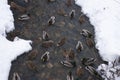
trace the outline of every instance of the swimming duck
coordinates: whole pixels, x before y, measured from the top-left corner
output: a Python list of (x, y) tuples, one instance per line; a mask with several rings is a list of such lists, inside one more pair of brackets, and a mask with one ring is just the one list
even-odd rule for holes
[(63, 56), (64, 56), (66, 60), (73, 60), (75, 56), (75, 55), (74, 51), (70, 48), (69, 50), (64, 50), (63, 52)]
[(83, 13), (79, 18), (79, 20), (80, 24), (81, 24), (85, 22), (85, 17), (84, 19)]
[(47, 50), (41, 57), (42, 62), (47, 62), (49, 59), (50, 58), (49, 53)]
[(85, 37), (91, 38), (92, 37), (92, 33), (89, 31), (85, 29), (82, 29), (82, 30), (81, 34)]
[(26, 61), (26, 64), (28, 68), (29, 69), (36, 72), (37, 71), (38, 71), (37, 65), (32, 61)]
[(83, 75), (84, 73), (84, 71), (82, 67), (80, 66), (79, 65), (76, 71), (77, 76), (79, 77)]
[(54, 43), (54, 41), (50, 40), (48, 41), (46, 41), (42, 42), (42, 47), (48, 48), (52, 46)]
[(39, 52), (35, 49), (36, 50), (32, 50), (28, 56), (28, 59), (32, 60), (35, 59), (38, 53)]
[(14, 71), (12, 80), (21, 80), (21, 79), (18, 73), (16, 71), (15, 73)]
[(74, 80), (74, 78), (71, 71), (69, 71), (69, 73), (67, 75), (67, 80)]
[(93, 58), (83, 58), (81, 61), (83, 65), (87, 66), (90, 65), (91, 65), (97, 60)]
[(72, 10), (69, 14), (69, 15), (72, 20), (75, 16), (75, 10)]
[(10, 4), (11, 8), (13, 8), (21, 12), (21, 13), (25, 13), (27, 9), (21, 6), (20, 6), (14, 2), (11, 2)]
[(70, 48), (70, 49), (68, 53), (69, 59), (74, 59), (75, 55), (74, 50)]
[(24, 14), (22, 15), (17, 19), (22, 21), (26, 20), (29, 20), (30, 18), (30, 14)]
[(86, 38), (86, 43), (88, 47), (93, 47), (94, 45), (94, 43), (92, 39), (90, 38)]
[(45, 41), (49, 40), (49, 36), (47, 32), (45, 31), (43, 31), (43, 35), (42, 36), (43, 40), (47, 40)]
[(83, 46), (81, 41), (78, 41), (77, 45), (76, 46), (76, 50), (79, 52), (83, 50)]
[(72, 1), (71, 0), (67, 0), (67, 3), (66, 1), (67, 6), (71, 6), (72, 5)]
[(70, 68), (77, 66), (76, 65), (75, 61), (63, 60), (65, 61), (61, 61), (60, 63), (65, 66), (67, 67), (71, 67)]
[(96, 69), (91, 66), (86, 66), (85, 69), (88, 70), (89, 73), (94, 76), (100, 80), (104, 80), (100, 74), (96, 71)]
[(58, 47), (64, 45), (66, 41), (66, 38), (65, 37), (61, 39), (57, 44)]
[(55, 16), (51, 16), (49, 20), (48, 21), (48, 25), (53, 25), (55, 22)]

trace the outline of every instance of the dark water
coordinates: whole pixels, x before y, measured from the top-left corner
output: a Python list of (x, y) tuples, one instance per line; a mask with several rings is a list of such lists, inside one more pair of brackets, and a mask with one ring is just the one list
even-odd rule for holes
[[(96, 49), (94, 48), (89, 48), (86, 44), (85, 39), (80, 33), (82, 29), (86, 29), (92, 32), (92, 34), (94, 35), (94, 32), (93, 26), (90, 24), (89, 19), (85, 16), (84, 15), (85, 21), (83, 24), (80, 24), (79, 19), (80, 15), (82, 14), (81, 9), (79, 6), (75, 5), (74, 1), (72, 0), (72, 5), (68, 7), (66, 4), (66, 1), (68, 0), (57, 0), (54, 2), (50, 2), (50, 3), (46, 0), (30, 0), (30, 2), (26, 4), (23, 0), (8, 0), (9, 2), (12, 1), (22, 6), (27, 8), (27, 13), (30, 13), (31, 15), (31, 19), (27, 21), (19, 21), (18, 18), (22, 13), (21, 14), (18, 10), (12, 9), (14, 16), (15, 22), (15, 26), (16, 30), (8, 34), (8, 39), (12, 41), (15, 36), (19, 36), (21, 38), (34, 41), (33, 42), (32, 46), (34, 51), (34, 49), (36, 49), (38, 53), (36, 57), (33, 59), (32, 60), (27, 57), (30, 55), (31, 51), (22, 55), (18, 56), (18, 57), (16, 60), (12, 61), (12, 65), (9, 76), (9, 80), (12, 80), (12, 77), (14, 72), (18, 72), (21, 78), (21, 80), (66, 80), (66, 76), (70, 69), (72, 71), (75, 78), (79, 78), (76, 76), (76, 70), (78, 66), (79, 65), (83, 66), (83, 70), (84, 68), (84, 66), (82, 65), (80, 60), (85, 57), (90, 57), (97, 58), (97, 60), (94, 66), (95, 67), (97, 67), (102, 61)], [(62, 53), (63, 55), (63, 50), (68, 50), (71, 48), (74, 50), (75, 54), (75, 60), (77, 64), (77, 67), (73, 68), (68, 68), (60, 64), (59, 62), (64, 59)], [(47, 31), (49, 33), (50, 37), (50, 39), (54, 41), (54, 45), (52, 47), (48, 48), (44, 48), (41, 46), (42, 40), (41, 41), (42, 36), (42, 32), (43, 30)], [(42, 63), (40, 59), (42, 57), (41, 56), (45, 51), (49, 51), (50, 53), (50, 60), (46, 63)], [(69, 16), (64, 16), (60, 14), (59, 13), (60, 10), (64, 10), (67, 15), (69, 15), (69, 12), (74, 9), (76, 13), (75, 17), (71, 20)], [(84, 49), (84, 50), (79, 53), (76, 51), (75, 47), (77, 43), (79, 40), (83, 43)], [(63, 46), (59, 47), (56, 47), (56, 44), (62, 37), (66, 37), (66, 42)], [(56, 21), (54, 25), (48, 26), (47, 23), (48, 19), (52, 16), (54, 16), (56, 17)], [(83, 71), (85, 71), (84, 75), (80, 77), (78, 80), (87, 80), (88, 77), (91, 76), (86, 70)], [(27, 64), (27, 63), (32, 62), (36, 68), (34, 69), (30, 69)], [(52, 68), (48, 68), (46, 64), (50, 63), (54, 66)], [(94, 37), (94, 36), (92, 38), (93, 41)]]

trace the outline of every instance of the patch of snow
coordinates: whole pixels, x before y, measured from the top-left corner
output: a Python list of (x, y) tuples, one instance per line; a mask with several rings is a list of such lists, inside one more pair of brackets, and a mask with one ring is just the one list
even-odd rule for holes
[(0, 0), (0, 66), (1, 64), (0, 69), (0, 80), (8, 80), (9, 73), (11, 65), (11, 61), (15, 59), (16, 59), (16, 57), (24, 53), (25, 52), (27, 52), (32, 49), (31, 45), (29, 45), (33, 42), (31, 40), (27, 40), (21, 39), (17, 37), (13, 40), (15, 41), (10, 41), (6, 39), (6, 35), (7, 37), (6, 33), (7, 33), (14, 30), (15, 29), (14, 26), (14, 20), (13, 15), (10, 9), (10, 5), (9, 7), (7, 0)]

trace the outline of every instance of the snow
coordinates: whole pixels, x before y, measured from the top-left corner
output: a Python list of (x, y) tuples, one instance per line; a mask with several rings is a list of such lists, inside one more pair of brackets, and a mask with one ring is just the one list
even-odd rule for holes
[(8, 80), (9, 73), (11, 66), (11, 60), (12, 62), (15, 58), (16, 60), (16, 57), (24, 53), (25, 52), (27, 52), (32, 49), (31, 45), (29, 45), (33, 42), (31, 40), (27, 40), (21, 39), (17, 37), (15, 37), (14, 41), (10, 41), (7, 39), (6, 38), (7, 35), (5, 34), (7, 33), (14, 30), (15, 29), (14, 24), (14, 20), (13, 15), (10, 9), (10, 7), (7, 3), (7, 0), (0, 0), (0, 15), (1, 13), (0, 18), (0, 53), (1, 51), (0, 56), (0, 66), (1, 64), (0, 69), (0, 80)]
[[(99, 51), (100, 54), (103, 59), (104, 60), (110, 62), (112, 62), (120, 56), (120, 46), (119, 48), (120, 42), (120, 15), (119, 17), (120, 9), (120, 0), (75, 0), (77, 5), (81, 6), (82, 8), (82, 12), (87, 15), (90, 19), (91, 24), (94, 26), (95, 32), (95, 37), (96, 47)], [(100, 67), (102, 64), (98, 67), (100, 71), (100, 69), (105, 69), (106, 71), (106, 74), (111, 68), (110, 64), (107, 65), (108, 69), (106, 70), (106, 65), (105, 67)], [(120, 77), (115, 77), (115, 80), (120, 80)], [(109, 75), (106, 76), (112, 75), (111, 74), (112, 73), (108, 73)], [(120, 67), (120, 63), (119, 65), (116, 65)], [(111, 80), (113, 80), (112, 78)]]

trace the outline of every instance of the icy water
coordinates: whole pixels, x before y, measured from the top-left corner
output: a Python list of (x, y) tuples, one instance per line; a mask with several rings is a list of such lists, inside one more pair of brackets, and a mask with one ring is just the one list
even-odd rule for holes
[[(84, 67), (81, 63), (81, 59), (85, 57), (97, 58), (97, 60), (94, 66), (95, 67), (97, 67), (102, 61), (97, 50), (95, 49), (95, 45), (93, 48), (87, 47), (85, 39), (80, 33), (82, 29), (86, 29), (90, 31), (94, 35), (94, 30), (92, 25), (90, 24), (89, 19), (85, 16), (84, 15), (85, 21), (85, 22), (81, 24), (80, 25), (79, 18), (81, 14), (82, 14), (81, 9), (79, 6), (75, 5), (74, 1), (72, 0), (72, 2), (71, 6), (67, 6), (66, 1), (68, 0), (57, 0), (54, 2), (49, 2), (46, 0), (30, 0), (30, 2), (26, 4), (23, 0), (9, 0), (9, 2), (13, 1), (19, 5), (27, 8), (27, 13), (30, 13), (31, 15), (31, 19), (27, 21), (19, 21), (18, 18), (22, 13), (15, 9), (12, 9), (14, 15), (15, 23), (16, 30), (8, 34), (8, 39), (12, 41), (15, 36), (18, 36), (25, 39), (32, 40), (33, 42), (32, 46), (34, 51), (35, 49), (37, 53), (37, 56), (32, 59), (29, 58), (31, 51), (29, 53), (25, 53), (17, 58), (17, 59), (12, 62), (12, 65), (11, 70), (9, 76), (9, 80), (12, 80), (13, 74), (14, 72), (18, 72), (21, 78), (21, 80), (66, 80), (66, 76), (69, 71), (71, 70), (73, 73), (75, 79), (81, 80), (85, 80), (90, 76), (91, 76), (84, 68)], [(71, 47), (74, 51), (75, 55), (75, 59), (77, 66), (74, 68), (70, 68), (66, 67), (61, 64), (60, 63), (61, 60), (64, 60), (63, 53), (64, 50), (69, 50)], [(53, 46), (49, 48), (45, 48), (41, 46), (42, 41), (43, 42), (42, 38), (42, 34), (43, 30), (47, 32), (50, 36), (50, 39), (54, 41), (54, 42)], [(50, 60), (46, 63), (42, 63), (40, 57), (41, 59), (42, 54), (47, 51), (51, 52), (50, 53)], [(77, 78), (79, 77), (76, 75), (76, 70), (79, 65), (83, 67), (84, 71), (84, 73), (81, 77)], [(75, 48), (77, 43), (80, 40), (83, 44), (84, 50), (78, 53)], [(56, 17), (56, 21), (54, 25), (48, 26), (47, 23), (48, 19), (52, 16), (54, 16)], [(64, 37), (66, 37), (66, 42), (63, 46), (59, 47), (56, 46), (57, 42)], [(75, 10), (75, 16), (72, 20), (71, 18), (70, 20), (69, 13), (71, 10)], [(30, 63), (34, 64), (35, 68), (33, 69), (30, 68), (28, 64)], [(59, 11), (64, 11), (65, 15), (64, 17), (63, 14)], [(49, 65), (50, 63), (52, 66), (51, 68)], [(92, 40), (94, 40), (94, 37), (93, 35)]]

